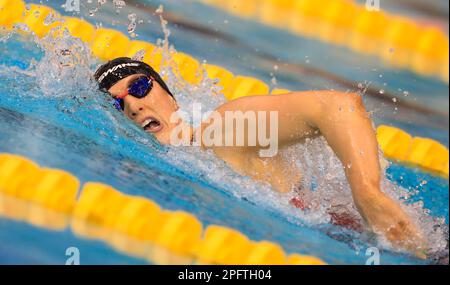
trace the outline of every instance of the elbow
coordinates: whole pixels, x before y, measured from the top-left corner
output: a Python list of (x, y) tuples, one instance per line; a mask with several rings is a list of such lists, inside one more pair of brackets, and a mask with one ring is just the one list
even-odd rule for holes
[(359, 112), (364, 112), (366, 111), (362, 98), (362, 96), (356, 93), (336, 93), (334, 97), (337, 106), (344, 107), (349, 107), (350, 110), (353, 110)]
[(347, 99), (351, 105), (352, 104), (356, 108), (360, 110), (365, 110), (364, 104), (362, 98), (362, 96), (356, 93), (348, 93), (346, 96), (349, 98)]
[(341, 100), (343, 100), (348, 103), (357, 106), (364, 106), (362, 98), (362, 96), (356, 93), (343, 93), (341, 96)]

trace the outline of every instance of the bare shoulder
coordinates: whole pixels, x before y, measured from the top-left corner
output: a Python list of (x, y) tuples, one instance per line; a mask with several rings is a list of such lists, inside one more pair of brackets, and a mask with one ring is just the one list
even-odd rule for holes
[(268, 95), (250, 96), (242, 97), (225, 103), (216, 110), (220, 112), (231, 110), (245, 110), (261, 108), (273, 107), (292, 104), (299, 101), (306, 102), (316, 101), (325, 99), (330, 100), (338, 99), (340, 100), (349, 98), (350, 99), (357, 99), (361, 97), (355, 93), (344, 92), (333, 90), (311, 90), (309, 91), (292, 91), (292, 92), (274, 95)]
[(265, 95), (247, 96), (236, 99), (225, 103), (218, 107), (216, 110), (220, 112), (228, 111), (232, 111), (239, 110), (244, 111), (260, 109), (269, 109), (270, 106), (274, 107), (281, 103), (290, 101), (293, 96), (302, 96), (306, 92), (291, 92), (289, 93), (273, 95), (269, 94)]
[(223, 115), (226, 111), (240, 111), (244, 112), (251, 111), (279, 111), (281, 112), (288, 111), (286, 112), (298, 110), (297, 111), (322, 100), (323, 96), (334, 94), (336, 92), (326, 90), (324, 91), (298, 91), (286, 93), (284, 94), (270, 95), (248, 96), (239, 98), (225, 103), (217, 108), (216, 110)]

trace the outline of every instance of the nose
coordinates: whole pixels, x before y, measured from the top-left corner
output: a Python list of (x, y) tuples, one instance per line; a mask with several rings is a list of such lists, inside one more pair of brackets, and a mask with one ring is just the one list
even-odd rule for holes
[(134, 118), (144, 109), (143, 106), (141, 99), (136, 98), (132, 96), (127, 96), (123, 99), (124, 101), (126, 107), (127, 105), (128, 109), (128, 114), (133, 118)]

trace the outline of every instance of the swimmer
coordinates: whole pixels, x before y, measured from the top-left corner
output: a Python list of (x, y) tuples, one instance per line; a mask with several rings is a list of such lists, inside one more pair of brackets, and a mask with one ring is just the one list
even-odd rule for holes
[[(323, 136), (343, 165), (355, 205), (364, 220), (374, 232), (384, 235), (395, 247), (409, 251), (420, 257), (425, 258), (424, 238), (412, 221), (396, 202), (384, 194), (380, 188), (380, 166), (377, 142), (371, 119), (365, 109), (361, 97), (357, 94), (334, 91), (312, 91), (308, 92), (295, 92), (279, 95), (243, 97), (226, 103), (218, 107), (215, 113), (223, 117), (229, 112), (254, 112), (258, 114), (277, 112), (278, 127), (277, 142), (280, 149), (294, 144), (301, 143), (308, 138)], [(215, 120), (206, 120), (196, 130), (181, 120), (174, 122), (171, 116), (179, 110), (176, 99), (158, 73), (145, 63), (127, 58), (118, 58), (99, 67), (94, 76), (99, 85), (100, 90), (112, 96), (116, 108), (145, 131), (152, 134), (161, 144), (170, 145), (173, 132), (181, 127), (189, 129), (190, 142), (194, 141), (196, 132), (206, 131)], [(244, 145), (227, 145), (221, 146), (206, 144), (202, 135), (200, 144), (203, 149), (210, 149), (236, 172), (251, 177), (256, 180), (268, 183), (279, 192), (286, 193), (295, 189), (302, 176), (283, 160), (279, 154), (269, 157), (261, 157), (260, 152), (268, 147), (257, 141), (251, 144), (249, 139), (244, 139)], [(231, 133), (237, 136), (237, 127), (232, 123)], [(245, 130), (246, 134), (251, 133), (249, 125)], [(226, 126), (220, 135), (225, 135)], [(300, 208), (308, 207), (302, 204)]]

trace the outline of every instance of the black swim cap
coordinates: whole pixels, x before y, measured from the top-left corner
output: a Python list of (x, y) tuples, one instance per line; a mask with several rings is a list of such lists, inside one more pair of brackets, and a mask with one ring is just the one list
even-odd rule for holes
[(110, 61), (105, 64), (101, 65), (96, 71), (94, 76), (99, 85), (99, 89), (103, 92), (107, 92), (111, 87), (119, 81), (131, 75), (138, 74), (144, 74), (152, 78), (157, 81), (160, 85), (169, 95), (173, 97), (173, 95), (165, 83), (160, 76), (152, 67), (145, 63), (140, 61), (134, 60), (130, 58), (125, 57), (121, 57)]

